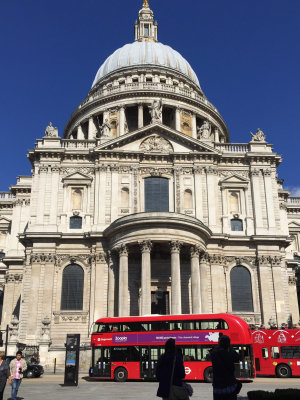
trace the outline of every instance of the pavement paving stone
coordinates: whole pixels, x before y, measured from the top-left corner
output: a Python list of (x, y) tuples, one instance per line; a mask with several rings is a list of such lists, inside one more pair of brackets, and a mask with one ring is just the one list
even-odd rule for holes
[[(24, 379), (19, 390), (19, 399), (30, 400), (80, 400), (84, 399), (107, 400), (119, 400), (138, 399), (149, 400), (157, 399), (156, 392), (158, 385), (156, 382), (128, 382), (124, 383), (108, 382), (89, 382), (84, 379), (85, 375), (81, 374), (79, 380), (79, 387), (67, 387), (63, 386), (63, 374), (58, 375), (46, 375), (37, 379)], [(288, 387), (300, 388), (300, 378), (291, 378), (286, 380), (269, 378), (258, 378), (252, 383), (244, 384), (238, 400), (247, 400), (247, 391), (254, 390), (267, 390), (272, 391), (276, 388), (290, 388)], [(192, 400), (212, 400), (212, 385), (198, 382), (192, 382), (194, 393)], [(4, 400), (9, 399), (11, 387), (7, 385), (4, 395)]]

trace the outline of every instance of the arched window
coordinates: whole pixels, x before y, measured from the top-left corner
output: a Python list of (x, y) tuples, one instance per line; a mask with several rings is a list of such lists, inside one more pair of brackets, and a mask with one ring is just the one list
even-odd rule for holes
[(145, 212), (169, 212), (169, 180), (165, 178), (155, 177), (150, 177), (144, 179), (145, 185)]
[(66, 267), (63, 272), (62, 282), (61, 305), (61, 310), (82, 310), (83, 306), (83, 293), (84, 273), (83, 269), (77, 264), (73, 264)]
[(185, 190), (184, 195), (184, 208), (189, 209), (193, 208), (192, 207), (192, 191), (190, 189), (186, 189), (188, 190)]
[(230, 204), (230, 211), (233, 212), (239, 212), (239, 196), (237, 192), (230, 192), (229, 202)]
[(253, 312), (253, 303), (252, 292), (251, 277), (250, 273), (247, 268), (241, 266), (237, 266), (231, 269), (230, 276), (231, 289), (232, 307), (232, 311), (235, 312)]
[(231, 219), (231, 231), (243, 231), (243, 221), (239, 219)]
[(122, 188), (121, 193), (121, 206), (124, 207), (129, 207), (129, 189), (127, 188)]
[(81, 229), (82, 227), (82, 217), (78, 216), (72, 216), (74, 217), (70, 217), (70, 229)]

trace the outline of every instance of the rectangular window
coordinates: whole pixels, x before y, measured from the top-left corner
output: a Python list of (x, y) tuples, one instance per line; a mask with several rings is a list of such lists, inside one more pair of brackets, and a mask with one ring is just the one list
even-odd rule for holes
[(271, 357), (274, 359), (279, 359), (280, 357), (279, 347), (275, 346), (276, 347), (271, 347)]
[(165, 178), (154, 177), (152, 178), (145, 178), (144, 183), (145, 181), (145, 212), (169, 212), (169, 180)]
[(269, 353), (268, 355), (269, 351), (268, 353), (268, 348), (262, 348), (262, 356), (264, 359), (268, 359), (269, 357)]
[(149, 37), (149, 24), (145, 24), (144, 27), (144, 35), (145, 37)]
[(81, 229), (82, 227), (82, 218), (78, 216), (74, 216), (70, 218), (70, 229)]
[(300, 346), (282, 346), (281, 349), (281, 358), (286, 359), (300, 359)]

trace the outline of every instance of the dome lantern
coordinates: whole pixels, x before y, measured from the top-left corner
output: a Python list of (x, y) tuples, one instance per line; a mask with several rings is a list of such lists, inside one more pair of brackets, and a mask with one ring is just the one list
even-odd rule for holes
[(157, 32), (158, 28), (157, 23), (154, 19), (153, 11), (149, 7), (149, 0), (144, 0), (143, 4), (143, 8), (139, 11), (139, 15), (138, 20), (135, 24), (135, 41), (157, 42)]

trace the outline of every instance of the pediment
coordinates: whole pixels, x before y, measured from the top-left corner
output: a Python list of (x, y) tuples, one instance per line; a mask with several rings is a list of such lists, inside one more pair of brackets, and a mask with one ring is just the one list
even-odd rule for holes
[(219, 185), (223, 187), (243, 187), (248, 185), (249, 184), (249, 180), (237, 174), (234, 174), (230, 176), (225, 178), (220, 181), (219, 180)]
[(143, 153), (166, 153), (187, 152), (187, 153), (194, 152), (217, 153), (219, 152), (209, 145), (180, 132), (161, 124), (152, 124), (114, 139), (100, 143), (95, 150), (96, 151), (106, 150), (117, 151), (135, 151)]
[(288, 223), (288, 227), (291, 228), (296, 228), (300, 229), (300, 223), (294, 222), (296, 221), (292, 221)]
[(80, 172), (75, 172), (67, 176), (62, 179), (63, 183), (68, 185), (69, 184), (90, 184), (92, 180), (92, 178)]

